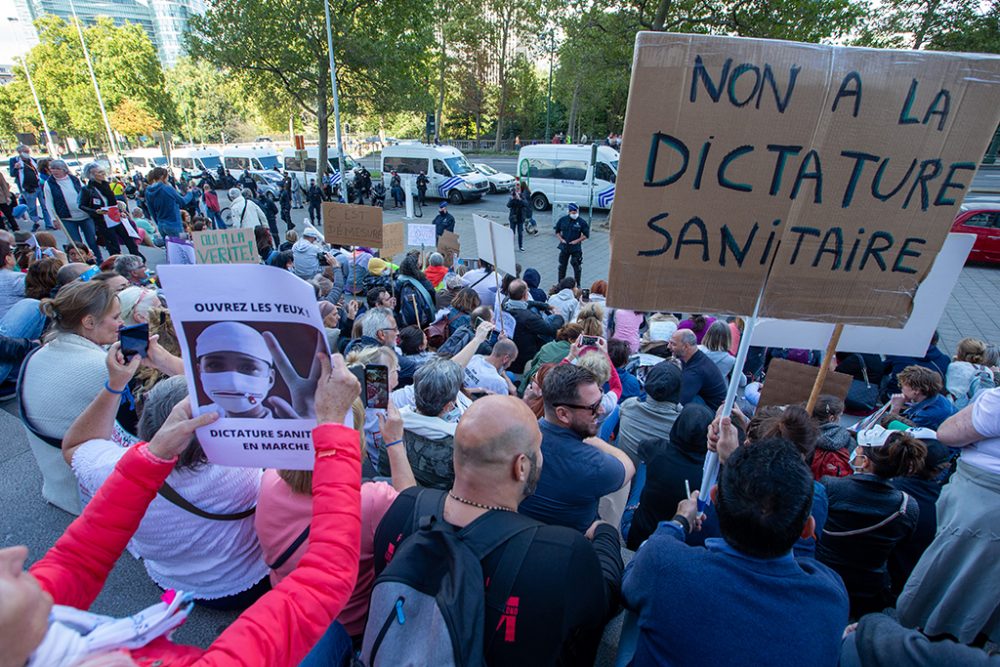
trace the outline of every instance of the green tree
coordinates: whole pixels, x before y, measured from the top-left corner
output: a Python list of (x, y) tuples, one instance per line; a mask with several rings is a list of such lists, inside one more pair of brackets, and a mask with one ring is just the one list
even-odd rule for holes
[[(35, 22), (39, 32), (39, 44), (32, 48), (27, 57), (36, 89), (51, 129), (66, 134), (96, 138), (105, 143), (103, 122), (92, 83), (87, 70), (76, 26), (53, 16), (46, 16)], [(128, 24), (116, 28), (111, 18), (99, 17), (95, 24), (82, 30), (90, 53), (106, 109), (110, 112), (119, 106), (124, 100), (163, 127), (172, 127), (176, 118), (173, 103), (165, 89), (163, 74), (149, 38), (140, 27)], [(15, 81), (10, 84), (17, 95), (17, 102), (14, 108), (15, 126), (41, 126), (27, 84), (19, 75), (15, 75)], [(130, 134), (121, 128), (116, 128), (124, 134)]]
[(921, 49), (947, 34), (953, 34), (964, 29), (972, 18), (978, 15), (979, 0), (887, 0), (873, 16), (860, 33), (856, 43), (866, 46)]
[[(330, 77), (323, 0), (216, 0), (204, 16), (192, 19), (189, 46), (192, 54), (232, 71), (264, 97), (278, 93), (294, 102), (306, 115), (316, 119), (320, 139), (318, 169), (326, 164), (330, 109)], [(375, 6), (358, 0), (347, 0), (330, 5), (341, 107), (345, 112), (366, 115), (429, 108), (429, 47), (433, 42), (432, 24), (434, 17), (422, 4), (405, 0), (384, 0)]]
[(242, 120), (241, 108), (242, 100), (240, 86), (218, 68), (205, 61), (182, 58), (166, 74), (166, 87), (176, 105), (180, 133), (188, 139), (205, 143), (221, 141), (223, 133)]
[(994, 0), (981, 12), (977, 6), (955, 26), (928, 37), (927, 49), (963, 52), (1000, 53), (1000, 0)]
[(123, 98), (109, 114), (112, 127), (121, 134), (130, 137), (136, 137), (142, 135), (149, 135), (162, 129), (161, 121), (130, 98)]

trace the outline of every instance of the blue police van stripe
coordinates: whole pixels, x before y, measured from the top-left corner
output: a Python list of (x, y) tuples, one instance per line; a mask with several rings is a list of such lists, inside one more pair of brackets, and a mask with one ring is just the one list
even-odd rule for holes
[(603, 208), (609, 208), (613, 202), (615, 194), (615, 186), (611, 186), (611, 187), (598, 193), (597, 196), (598, 205)]
[(440, 196), (447, 197), (449, 191), (463, 182), (461, 177), (456, 176), (447, 180), (439, 186), (438, 190)]

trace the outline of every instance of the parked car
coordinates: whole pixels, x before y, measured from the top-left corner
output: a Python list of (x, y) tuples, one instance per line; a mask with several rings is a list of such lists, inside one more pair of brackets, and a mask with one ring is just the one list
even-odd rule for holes
[(272, 170), (250, 170), (249, 172), (257, 186), (258, 193), (272, 201), (276, 201), (280, 198), (280, 194), (283, 176)]
[(969, 262), (1000, 263), (1000, 203), (975, 202), (962, 205), (961, 209), (952, 226), (952, 232), (968, 233), (976, 235), (976, 240), (968, 258)]
[(501, 192), (508, 192), (513, 189), (515, 182), (515, 178), (511, 175), (507, 173), (501, 172), (489, 165), (484, 163), (473, 163), (473, 167), (481, 174), (486, 176), (489, 186), (489, 194), (495, 194)]

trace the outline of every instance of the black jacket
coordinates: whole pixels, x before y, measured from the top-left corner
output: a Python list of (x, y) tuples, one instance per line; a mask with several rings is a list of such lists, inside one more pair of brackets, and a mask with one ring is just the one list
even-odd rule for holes
[(522, 373), (525, 367), (536, 354), (543, 344), (552, 340), (563, 322), (561, 316), (548, 321), (538, 311), (531, 307), (519, 308), (509, 308), (505, 309), (515, 318), (516, 326), (513, 341), (517, 347), (518, 353), (517, 357), (510, 367), (511, 372), (518, 374)]
[(513, 193), (506, 204), (509, 210), (508, 220), (512, 224), (522, 224), (526, 218), (526, 211), (531, 204), (522, 198), (515, 198)]
[(890, 584), (886, 563), (892, 550), (915, 531), (919, 515), (917, 500), (908, 496), (904, 507), (903, 493), (890, 485), (889, 481), (868, 472), (841, 478), (825, 477), (819, 482), (826, 488), (829, 506), (828, 517), (817, 547), (817, 559), (835, 570), (843, 580), (851, 599), (852, 615), (888, 606)]
[(79, 208), (88, 214), (100, 228), (105, 224), (103, 216), (98, 209), (117, 206), (117, 199), (107, 182), (100, 183), (91, 179), (88, 184), (82, 188), (79, 194)]

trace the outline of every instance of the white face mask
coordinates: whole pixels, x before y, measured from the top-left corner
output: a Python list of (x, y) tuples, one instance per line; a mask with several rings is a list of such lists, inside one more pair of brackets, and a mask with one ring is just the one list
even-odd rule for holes
[(576, 213), (570, 213), (570, 217), (573, 221), (574, 220), (578, 219), (578, 214)]
[(202, 373), (200, 377), (205, 391), (213, 401), (228, 413), (233, 414), (246, 413), (259, 406), (266, 397), (273, 383), (270, 375), (257, 377), (233, 371), (213, 373)]

